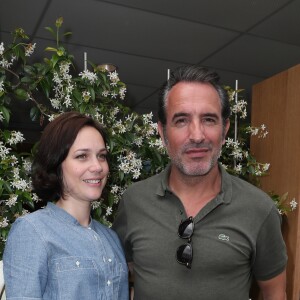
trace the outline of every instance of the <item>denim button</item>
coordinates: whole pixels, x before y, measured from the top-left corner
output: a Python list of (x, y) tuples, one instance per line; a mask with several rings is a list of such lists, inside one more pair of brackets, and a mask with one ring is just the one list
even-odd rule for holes
[(111, 281), (109, 279), (107, 282), (108, 287), (111, 283)]
[(112, 259), (110, 258), (109, 257), (108, 262), (112, 262)]
[(77, 268), (78, 267), (80, 266), (80, 262), (78, 261), (76, 261)]

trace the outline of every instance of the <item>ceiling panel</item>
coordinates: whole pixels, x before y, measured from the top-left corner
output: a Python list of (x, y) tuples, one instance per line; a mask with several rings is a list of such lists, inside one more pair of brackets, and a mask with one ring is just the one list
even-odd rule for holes
[[(72, 0), (72, 4), (78, 9), (74, 10), (69, 9), (70, 5), (70, 1), (65, 1), (53, 0), (50, 7), (44, 18), (43, 26), (51, 24), (59, 15), (63, 15), (67, 24), (69, 20), (79, 20), (84, 19), (84, 22), (72, 22), (72, 28), (73, 36), (69, 42), (85, 45), (102, 49), (106, 49), (148, 57), (187, 63), (192, 63), (208, 55), (213, 51), (221, 47), (229, 41), (238, 35), (233, 32), (197, 23), (151, 13), (112, 4), (96, 1), (90, 1)], [(38, 32), (39, 37), (45, 36), (45, 32), (41, 28)]]
[(44, 10), (47, 6), (47, 0), (28, 0), (24, 1), (16, 0), (0, 0), (0, 30), (10, 32), (19, 27), (23, 28), (30, 35), (34, 33), (38, 21), (42, 15)]
[[(37, 46), (33, 59), (38, 60), (45, 56), (43, 49), (55, 42), (49, 32), (44, 29), (45, 26), (52, 26), (59, 15), (65, 19), (62, 31), (72, 31), (74, 35), (63, 44), (74, 55), (77, 74), (83, 69), (83, 53), (87, 52), (89, 60), (96, 64), (109, 62), (117, 65), (120, 79), (127, 84), (128, 92), (124, 103), (140, 113), (153, 112), (156, 116), (157, 106), (157, 91), (166, 79), (168, 70), (183, 64), (199, 63), (218, 71), (224, 84), (233, 86), (238, 79), (240, 89), (244, 88), (250, 103), (252, 85), (261, 81), (300, 62), (300, 19), (298, 15), (300, 8), (300, 0), (225, 0), (163, 0), (142, 1), (138, 0), (111, 0), (107, 1), (95, 0), (28, 0), (24, 1), (14, 0), (0, 0), (0, 40), (8, 42), (9, 32), (18, 27), (23, 27), (28, 34), (32, 35)], [(19, 127), (23, 125), (20, 113), (17, 121)]]
[(291, 1), (289, 0), (265, 0), (261, 1), (257, 0), (228, 0), (224, 1), (216, 0), (191, 0), (187, 1), (179, 0), (169, 0), (165, 1), (157, 0), (146, 1), (134, 0), (112, 0), (104, 2), (115, 3), (125, 6), (132, 7), (165, 15), (198, 22), (203, 24), (207, 24), (239, 31), (244, 31), (274, 12), (281, 8)]
[(277, 13), (264, 22), (252, 29), (251, 33), (264, 37), (291, 44), (300, 46), (300, 19), (299, 15), (300, 11), (300, 1), (293, 1), (290, 5), (285, 7)]
[(243, 36), (227, 47), (204, 62), (204, 64), (230, 71), (238, 72), (249, 75), (265, 78), (291, 67), (296, 64), (300, 63), (300, 47), (271, 40), (268, 40), (251, 36)]

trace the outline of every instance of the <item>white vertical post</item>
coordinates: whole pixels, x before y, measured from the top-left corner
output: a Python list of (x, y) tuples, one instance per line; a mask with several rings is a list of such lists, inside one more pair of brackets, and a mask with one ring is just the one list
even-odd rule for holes
[[(238, 121), (237, 114), (235, 111), (234, 127), (234, 140), (235, 144), (237, 142), (238, 128)], [(235, 83), (235, 103), (237, 106), (238, 100), (238, 80), (236, 80)], [(236, 160), (234, 157), (234, 167), (236, 167)]]
[(88, 70), (87, 69), (87, 52), (84, 52), (84, 71)]
[(170, 76), (170, 69), (168, 69), (167, 72), (167, 80), (169, 80)]

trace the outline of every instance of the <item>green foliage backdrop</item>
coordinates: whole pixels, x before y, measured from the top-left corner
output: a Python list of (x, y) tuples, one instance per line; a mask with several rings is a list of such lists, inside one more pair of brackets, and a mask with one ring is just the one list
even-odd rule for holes
[[(17, 99), (23, 101), (29, 101), (32, 105), (30, 112), (30, 118), (34, 121), (38, 120), (41, 125), (51, 121), (58, 115), (66, 111), (74, 110), (90, 115), (102, 123), (106, 128), (109, 137), (107, 145), (110, 153), (110, 176), (106, 191), (101, 199), (93, 203), (93, 216), (101, 222), (110, 226), (113, 220), (117, 205), (124, 191), (132, 182), (144, 179), (161, 171), (169, 161), (157, 131), (157, 125), (153, 120), (152, 113), (140, 115), (132, 111), (122, 103), (126, 93), (126, 85), (120, 80), (117, 71), (109, 72), (102, 68), (90, 63), (91, 71), (87, 69), (77, 74), (74, 65), (74, 57), (62, 46), (61, 37), (71, 35), (70, 31), (60, 35), (64, 19), (60, 18), (56, 20), (54, 28), (48, 27), (44, 28), (54, 37), (54, 46), (45, 48), (46, 57), (41, 61), (33, 61), (33, 56), (36, 44), (28, 43), (29, 38), (21, 27), (12, 32), (12, 43), (8, 45), (0, 44), (0, 122), (1, 126), (0, 133), (0, 258), (1, 260), (7, 236), (11, 225), (17, 217), (33, 211), (45, 205), (32, 191), (31, 187), (30, 170), (32, 158), (34, 154), (34, 145), (30, 153), (20, 153), (17, 146), (24, 142), (23, 133), (12, 130), (7, 130), (11, 115), (11, 103)], [(259, 129), (242, 124), (247, 114), (246, 101), (241, 98), (241, 91), (236, 91), (227, 86), (232, 109), (231, 129), (221, 156), (221, 161), (224, 167), (231, 173), (241, 177), (257, 185), (259, 184), (259, 177), (266, 175), (269, 165), (265, 163), (259, 163), (250, 153), (248, 144), (250, 135), (256, 135), (258, 139), (268, 136), (264, 124)], [(287, 193), (281, 197), (273, 195), (274, 200), (279, 210), (284, 213), (295, 208), (297, 204), (294, 199), (286, 206)], [(234, 129), (238, 121), (238, 132)], [(29, 56), (34, 63), (28, 63)]]

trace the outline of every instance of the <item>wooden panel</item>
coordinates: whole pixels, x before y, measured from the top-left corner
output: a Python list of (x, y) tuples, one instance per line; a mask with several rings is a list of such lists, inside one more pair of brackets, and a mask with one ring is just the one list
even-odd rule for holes
[[(274, 76), (258, 84), (253, 87), (252, 102), (252, 113), (251, 117), (253, 126), (258, 126), (263, 123), (267, 126), (269, 133), (267, 139), (258, 139), (254, 136), (251, 140), (251, 151), (259, 161), (271, 163), (270, 174), (262, 179), (262, 189), (268, 192), (273, 191), (280, 195), (289, 191), (289, 201), (293, 198), (300, 201), (300, 102), (300, 64), (290, 69)], [(289, 300), (299, 300), (300, 283), (299, 270), (300, 265), (299, 240), (299, 208), (294, 212), (289, 214), (288, 218), (284, 218), (283, 230), (289, 257), (287, 273), (288, 274), (287, 291)]]

